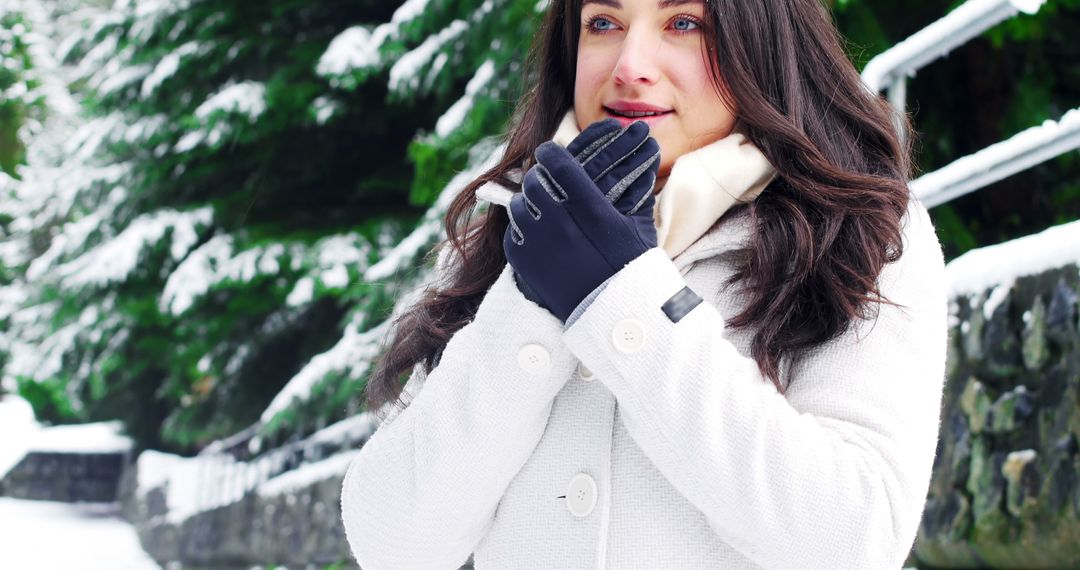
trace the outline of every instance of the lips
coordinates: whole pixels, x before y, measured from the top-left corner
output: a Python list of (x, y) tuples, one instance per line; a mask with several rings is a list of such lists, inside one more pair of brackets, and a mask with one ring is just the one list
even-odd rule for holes
[(604, 105), (605, 109), (618, 113), (637, 112), (655, 112), (660, 113), (671, 112), (672, 109), (665, 107), (638, 101), (639, 102), (620, 100)]
[[(668, 115), (674, 113), (673, 109), (641, 101), (615, 100), (602, 105), (605, 113), (619, 121), (624, 128), (637, 121), (642, 121), (652, 128), (654, 124), (663, 120)], [(642, 112), (655, 113), (651, 115), (634, 115)]]
[(659, 113), (654, 115), (635, 116), (629, 116), (623, 115), (611, 108), (603, 106), (606, 115), (617, 120), (624, 129), (635, 122), (643, 122), (650, 127), (650, 131), (659, 123), (665, 120), (667, 116), (674, 113), (673, 111), (652, 107), (652, 109), (642, 109), (646, 111), (653, 111)]
[[(642, 120), (652, 118), (656, 118), (670, 114), (673, 111), (652, 111), (654, 110), (640, 111), (635, 110), (633, 111), (617, 110), (605, 107), (605, 111), (609, 114), (619, 118), (640, 119)], [(640, 112), (655, 113), (651, 115), (639, 115)]]

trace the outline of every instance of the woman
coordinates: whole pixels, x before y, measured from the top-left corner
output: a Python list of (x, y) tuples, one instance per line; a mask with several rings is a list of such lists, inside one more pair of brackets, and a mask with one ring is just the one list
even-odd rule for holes
[[(457, 568), (472, 555), (477, 568), (768, 568), (899, 569), (916, 535), (934, 460), (944, 371), (947, 310), (941, 249), (924, 207), (908, 195), (909, 151), (898, 142), (887, 105), (865, 89), (841, 50), (828, 14), (816, 0), (711, 0), (707, 3), (649, 0), (553, 0), (530, 59), (539, 73), (534, 88), (520, 105), (502, 161), (464, 190), (446, 216), (450, 244), (436, 266), (441, 281), (398, 320), (396, 335), (367, 388), (371, 410), (398, 400), (400, 374), (410, 370), (407, 407), (388, 416), (351, 465), (343, 484), (342, 511), (349, 544), (362, 568)], [(508, 209), (489, 206), (477, 223), (461, 224), (485, 183), (517, 191)], [(634, 104), (648, 104), (665, 114), (634, 123)]]

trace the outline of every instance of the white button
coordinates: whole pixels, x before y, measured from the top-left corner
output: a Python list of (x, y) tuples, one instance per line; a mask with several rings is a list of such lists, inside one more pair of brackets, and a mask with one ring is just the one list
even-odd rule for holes
[(580, 376), (583, 381), (590, 382), (594, 380), (595, 376), (583, 363), (579, 363), (578, 368), (578, 372)]
[(547, 350), (543, 346), (536, 344), (529, 344), (521, 348), (518, 353), (518, 363), (521, 368), (532, 373), (536, 373), (544, 371), (550, 363), (550, 356)]
[(642, 348), (645, 340), (644, 327), (639, 321), (632, 319), (625, 319), (617, 323), (613, 329), (612, 340), (615, 348), (624, 353), (631, 353), (636, 352)]
[(571, 480), (569, 485), (566, 498), (568, 507), (572, 514), (579, 517), (584, 517), (591, 513), (596, 504), (598, 495), (596, 482), (592, 477), (584, 473), (580, 473)]

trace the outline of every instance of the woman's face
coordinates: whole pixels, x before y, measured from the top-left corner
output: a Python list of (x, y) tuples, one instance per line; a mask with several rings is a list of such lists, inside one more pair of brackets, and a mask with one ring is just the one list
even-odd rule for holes
[[(660, 179), (666, 177), (678, 157), (726, 136), (732, 131), (735, 113), (722, 101), (711, 81), (704, 49), (705, 5), (699, 0), (583, 0), (578, 47), (574, 100), (574, 107), (581, 131), (594, 122), (610, 117), (616, 118), (625, 126), (636, 120), (645, 120), (661, 149)], [(664, 111), (655, 117), (624, 118), (616, 112), (633, 110)]]

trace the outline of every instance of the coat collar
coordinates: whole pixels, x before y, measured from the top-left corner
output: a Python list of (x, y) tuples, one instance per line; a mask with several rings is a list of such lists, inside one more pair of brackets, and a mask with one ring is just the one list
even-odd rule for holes
[(675, 255), (672, 260), (678, 270), (682, 270), (698, 261), (719, 255), (729, 251), (741, 249), (748, 247), (754, 229), (751, 216), (748, 209), (741, 209), (722, 217), (700, 237), (683, 251)]

